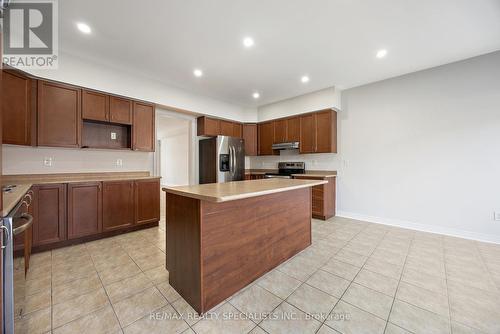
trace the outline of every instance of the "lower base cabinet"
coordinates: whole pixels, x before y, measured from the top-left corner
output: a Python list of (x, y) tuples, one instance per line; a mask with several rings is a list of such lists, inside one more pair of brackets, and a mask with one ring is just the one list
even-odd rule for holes
[(102, 194), (103, 202), (103, 231), (109, 231), (129, 227), (133, 225), (135, 220), (135, 204), (134, 181), (105, 181), (103, 184), (103, 190)]
[(33, 197), (33, 246), (39, 246), (63, 241), (67, 239), (66, 218), (66, 184), (46, 184), (44, 185), (38, 185), (33, 187), (34, 196)]
[(318, 219), (325, 220), (335, 216), (336, 212), (336, 177), (309, 177), (305, 175), (303, 176), (294, 176), (294, 178), (301, 179), (319, 179), (328, 181), (327, 184), (320, 185), (312, 187), (312, 217)]
[(159, 221), (160, 217), (160, 185), (159, 180), (155, 179), (156, 180), (139, 180), (135, 181), (135, 194), (136, 198), (135, 203), (136, 203), (135, 212), (135, 224), (144, 224), (152, 222)]
[(84, 183), (72, 183), (68, 184), (68, 239), (73, 239), (95, 234), (102, 232), (102, 201), (101, 182), (86, 182)]
[[(144, 179), (142, 180), (79, 182), (75, 183), (43, 184), (33, 186), (30, 192), (33, 197), (32, 203), (29, 207), (29, 212), (33, 215), (32, 236), (30, 231), (29, 238), (33, 247), (40, 247), (39, 250), (45, 250), (61, 246), (77, 239), (88, 240), (84, 237), (94, 237), (105, 236), (104, 232), (123, 230), (160, 221), (160, 179)], [(25, 248), (20, 237), (15, 243), (17, 252)]]

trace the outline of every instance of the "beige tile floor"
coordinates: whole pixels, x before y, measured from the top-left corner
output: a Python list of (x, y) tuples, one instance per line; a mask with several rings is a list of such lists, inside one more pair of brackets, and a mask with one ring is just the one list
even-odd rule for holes
[(326, 222), (313, 220), (313, 245), (230, 298), (200, 319), (189, 306), (168, 284), (168, 272), (164, 269), (165, 253), (165, 224), (163, 219), (159, 227), (34, 255), (27, 282), (28, 300), (26, 317), (17, 324), (17, 332), (40, 333), (319, 333), (500, 333), (500, 246), (334, 217)]

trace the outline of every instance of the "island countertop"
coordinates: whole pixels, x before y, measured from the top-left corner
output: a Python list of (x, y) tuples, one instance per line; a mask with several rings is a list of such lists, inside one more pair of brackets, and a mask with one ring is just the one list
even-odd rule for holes
[(321, 180), (307, 180), (291, 179), (272, 178), (268, 179), (240, 181), (221, 183), (215, 183), (198, 185), (169, 187), (162, 188), (165, 192), (212, 202), (224, 202), (259, 196), (286, 191), (303, 188), (310, 187), (327, 183), (327, 181)]

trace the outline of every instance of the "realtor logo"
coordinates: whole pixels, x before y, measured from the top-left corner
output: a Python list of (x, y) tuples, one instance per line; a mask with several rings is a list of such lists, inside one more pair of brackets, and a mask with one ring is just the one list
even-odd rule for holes
[(4, 12), (3, 23), (4, 35), (3, 46), (4, 52), (3, 63), (21, 69), (57, 69), (58, 36), (57, 13), (57, 4), (56, 0), (32, 0), (30, 1), (19, 1), (11, 2)]

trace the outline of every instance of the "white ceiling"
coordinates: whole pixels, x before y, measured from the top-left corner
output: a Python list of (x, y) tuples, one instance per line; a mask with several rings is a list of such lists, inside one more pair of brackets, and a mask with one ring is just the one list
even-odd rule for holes
[[(341, 88), (347, 88), (471, 57), (500, 49), (500, 0), (494, 0), (224, 0), (64, 0), (59, 2), (60, 34), (60, 50), (132, 71), (187, 90), (244, 106), (261, 105), (335, 85)], [(81, 34), (74, 25), (77, 21), (87, 22), (94, 31), (88, 36)], [(242, 38), (252, 35), (256, 45), (250, 49), (243, 48)], [(383, 48), (388, 50), (386, 59), (376, 59), (375, 52)], [(192, 73), (195, 67), (203, 69), (203, 78), (195, 78)], [(306, 73), (310, 78), (309, 84), (301, 84), (300, 79)], [(262, 97), (255, 101), (251, 94), (258, 90)]]

